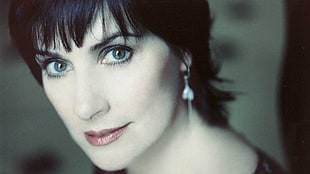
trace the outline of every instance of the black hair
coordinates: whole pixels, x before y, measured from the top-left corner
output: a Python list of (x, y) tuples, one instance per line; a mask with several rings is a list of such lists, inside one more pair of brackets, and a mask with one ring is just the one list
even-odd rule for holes
[(219, 69), (210, 57), (210, 52), (209, 43), (211, 23), (209, 7), (206, 0), (13, 0), (10, 7), (9, 20), (10, 32), (12, 39), (37, 81), (42, 85), (41, 69), (35, 61), (34, 56), (39, 44), (48, 47), (55, 46), (55, 42), (60, 38), (62, 44), (67, 51), (71, 51), (71, 40), (78, 47), (82, 47), (84, 37), (93, 23), (95, 18), (98, 14), (102, 14), (104, 22), (104, 13), (107, 9), (116, 22), (122, 34), (126, 37), (129, 28), (140, 34), (150, 32), (163, 39), (173, 48), (180, 53), (188, 53), (192, 55), (191, 77), (190, 82), (192, 87), (196, 94), (193, 104), (204, 118), (209, 125), (228, 126), (227, 115), (224, 105), (226, 101), (234, 100), (232, 94), (218, 89), (214, 86), (214, 82), (223, 82), (217, 75)]

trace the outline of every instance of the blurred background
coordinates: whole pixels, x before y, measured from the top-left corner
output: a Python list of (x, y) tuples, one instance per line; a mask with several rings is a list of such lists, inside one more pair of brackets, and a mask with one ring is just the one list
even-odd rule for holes
[[(286, 35), (286, 9), (282, 0), (209, 0), (214, 21), (211, 42), (215, 57), (223, 61), (221, 76), (234, 81), (221, 87), (225, 89), (240, 92), (236, 101), (229, 104), (231, 126), (253, 144), (270, 155), (286, 168), (290, 167), (287, 162), (283, 143), (280, 118), (278, 97), (280, 89), (281, 73), (284, 58)], [(12, 45), (9, 37), (7, 25), (7, 17), (9, 0), (1, 0), (0, 9), (0, 117), (0, 174), (48, 174), (52, 173), (63, 174), (82, 174), (91, 173), (92, 169), (91, 163), (79, 148), (73, 143), (61, 121), (46, 98), (42, 89), (36, 82)]]

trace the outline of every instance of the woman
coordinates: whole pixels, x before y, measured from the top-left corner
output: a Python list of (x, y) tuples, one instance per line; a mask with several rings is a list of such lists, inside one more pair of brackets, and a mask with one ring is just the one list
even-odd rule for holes
[(262, 154), (258, 152), (230, 130), (224, 107), (224, 102), (234, 99), (230, 93), (216, 89), (213, 84), (222, 80), (217, 77), (217, 68), (210, 58), (209, 41), (210, 20), (208, 3), (204, 0), (91, 0), (56, 0), (13, 0), (10, 12), (10, 30), (13, 40), (35, 77), (44, 89), (49, 99), (64, 122), (74, 140), (102, 172), (118, 171), (131, 174), (172, 173), (222, 174), (283, 173), (279, 167)]

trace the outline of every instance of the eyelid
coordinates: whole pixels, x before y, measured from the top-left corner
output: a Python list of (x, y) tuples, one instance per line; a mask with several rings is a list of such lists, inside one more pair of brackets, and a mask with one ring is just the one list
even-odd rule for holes
[(118, 38), (122, 38), (122, 39), (125, 43), (130, 39), (128, 38), (132, 37), (136, 39), (138, 39), (142, 37), (141, 35), (136, 34), (132, 33), (128, 33), (128, 35), (124, 35), (120, 33), (116, 33), (112, 35), (112, 36), (105, 39), (100, 43), (97, 44), (91, 47), (90, 50), (91, 51), (99, 50), (101, 48), (105, 47)]
[[(108, 65), (112, 65), (124, 63), (124, 62), (128, 62), (132, 57), (135, 51), (134, 50), (134, 49), (128, 46), (124, 45), (111, 45), (113, 46), (109, 46), (101, 50), (99, 54), (98, 55), (97, 61), (99, 64)], [(111, 61), (111, 60), (107, 62), (103, 63), (107, 58), (106, 56), (112, 51), (116, 49), (122, 49), (127, 51), (129, 55), (128, 57), (121, 60), (117, 60)]]
[(104, 56), (109, 52), (116, 48), (130, 48), (128, 46), (120, 44), (117, 44), (113, 45), (107, 46), (100, 50), (98, 56), (98, 58), (103, 55)]
[(50, 63), (58, 61), (64, 62), (69, 65), (71, 65), (71, 64), (68, 60), (57, 57), (51, 57), (49, 58), (43, 57), (41, 61), (39, 58), (37, 58), (35, 59), (41, 68), (42, 70), (46, 70), (47, 67)]
[(44, 59), (51, 57), (55, 57), (59, 58), (63, 57), (59, 55), (60, 54), (50, 52), (48, 51), (37, 50), (35, 54), (37, 59), (39, 58)]
[[(61, 78), (63, 77), (72, 70), (74, 69), (73, 65), (68, 61), (64, 59), (54, 58), (49, 58), (51, 59), (47, 59), (44, 64), (44, 69), (43, 69), (46, 74), (47, 74), (47, 77), (55, 79), (56, 78)], [(62, 72), (60, 72), (54, 73), (48, 69), (48, 66), (52, 64), (52, 63), (56, 63), (57, 62), (62, 62), (66, 64), (66, 69), (67, 67), (66, 71)]]
[(61, 58), (61, 56), (56, 53), (52, 53), (47, 51), (42, 51), (40, 50), (35, 52), (38, 52), (35, 54), (35, 58), (36, 64), (37, 62), (40, 66), (44, 64), (47, 60), (52, 59), (57, 59), (66, 61), (66, 60)]

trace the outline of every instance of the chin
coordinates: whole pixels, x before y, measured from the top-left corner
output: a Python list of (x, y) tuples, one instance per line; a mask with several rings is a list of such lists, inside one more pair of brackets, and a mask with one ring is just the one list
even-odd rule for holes
[(113, 171), (123, 170), (123, 169), (127, 168), (129, 162), (123, 159), (114, 159), (108, 158), (102, 159), (105, 157), (101, 157), (98, 159), (91, 159), (92, 163), (98, 167), (98, 168), (108, 172)]
[(112, 164), (106, 165), (93, 163), (100, 169), (108, 172), (123, 170), (124, 169), (126, 169), (127, 165), (122, 165), (118, 164), (114, 163), (116, 164)]
[(126, 167), (122, 167), (120, 168), (116, 167), (112, 167), (108, 168), (107, 167), (103, 167), (96, 165), (97, 168), (101, 170), (103, 170), (107, 172), (113, 172), (122, 170), (126, 169)]

